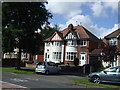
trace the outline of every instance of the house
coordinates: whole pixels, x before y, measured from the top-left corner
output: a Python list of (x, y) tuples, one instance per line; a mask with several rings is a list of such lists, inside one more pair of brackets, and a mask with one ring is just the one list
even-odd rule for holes
[(101, 47), (103, 43), (103, 42), (90, 32), (84, 27), (79, 25), (78, 26), (74, 26), (71, 24), (69, 24), (68, 27), (61, 31), (58, 31), (56, 32), (50, 37), (45, 40), (43, 41), (45, 41), (44, 56), (44, 61), (52, 61), (56, 63), (73, 63), (75, 57), (76, 59), (76, 56), (79, 60), (79, 65), (82, 66), (86, 64), (89, 64), (89, 53), (93, 51), (95, 49), (101, 48)]
[[(119, 66), (120, 64), (120, 28), (116, 30), (106, 36), (105, 36), (103, 41), (107, 44), (114, 45), (118, 48), (117, 49), (119, 55), (117, 55), (117, 59), (113, 64), (113, 66)], [(105, 67), (109, 65), (110, 64), (112, 63), (108, 62), (104, 62), (103, 60), (103, 66)]]
[[(15, 48), (14, 51), (9, 53), (10, 52), (4, 53), (3, 54), (3, 58), (2, 56), (3, 59), (8, 58), (17, 58), (17, 57), (19, 50), (18, 48)], [(21, 54), (21, 59), (24, 60), (28, 58), (28, 54), (23, 52)]]

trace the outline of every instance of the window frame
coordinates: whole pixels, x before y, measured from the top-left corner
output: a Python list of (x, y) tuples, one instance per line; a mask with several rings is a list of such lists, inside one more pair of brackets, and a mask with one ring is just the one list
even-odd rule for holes
[(118, 44), (117, 40), (118, 42), (117, 38), (112, 38), (110, 39), (109, 40), (109, 44), (112, 45), (118, 45)]
[(52, 59), (55, 60), (61, 60), (61, 56), (62, 52), (53, 52)]
[(80, 46), (87, 46), (87, 40), (80, 40)]
[(66, 52), (66, 60), (69, 61), (74, 61), (74, 58), (78, 57), (77, 56), (77, 52)]
[(77, 40), (68, 40), (67, 42), (67, 46), (77, 46)]

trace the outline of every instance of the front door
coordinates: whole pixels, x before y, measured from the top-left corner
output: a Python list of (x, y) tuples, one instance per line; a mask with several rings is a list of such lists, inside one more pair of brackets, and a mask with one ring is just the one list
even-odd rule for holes
[(82, 66), (86, 64), (86, 53), (80, 53), (80, 66)]

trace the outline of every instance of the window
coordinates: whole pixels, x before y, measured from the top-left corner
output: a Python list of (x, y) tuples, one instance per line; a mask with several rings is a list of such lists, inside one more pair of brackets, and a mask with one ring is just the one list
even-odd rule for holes
[(61, 52), (53, 52), (53, 59), (56, 60), (61, 60)]
[(75, 57), (76, 59), (76, 52), (67, 52), (66, 55), (66, 60), (68, 60), (73, 61), (74, 59)]
[(44, 43), (46, 44), (46, 46), (50, 46), (50, 42)]
[(67, 42), (67, 45), (70, 46), (76, 46), (77, 45), (77, 41), (75, 40), (73, 41), (71, 40)]
[(81, 40), (80, 43), (81, 46), (87, 46), (87, 41), (85, 40)]
[(112, 45), (117, 45), (117, 38), (112, 38), (109, 40), (109, 44)]
[(119, 71), (119, 69), (115, 67), (111, 68), (109, 68), (104, 71), (108, 72), (115, 72)]
[(61, 46), (62, 44), (62, 42), (60, 41), (54, 41), (53, 44), (53, 46)]
[(46, 63), (50, 66), (54, 66), (57, 65), (53, 62), (48, 62)]
[(110, 68), (109, 72), (116, 72), (118, 68)]

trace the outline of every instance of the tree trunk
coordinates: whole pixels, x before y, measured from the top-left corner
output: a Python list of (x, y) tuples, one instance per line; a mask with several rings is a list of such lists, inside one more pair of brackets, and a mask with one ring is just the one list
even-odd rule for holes
[(21, 68), (21, 48), (19, 48), (18, 56), (17, 65), (17, 69), (20, 70)]

